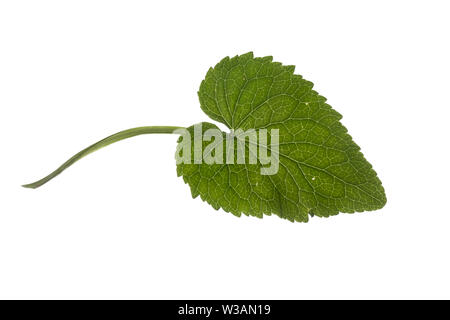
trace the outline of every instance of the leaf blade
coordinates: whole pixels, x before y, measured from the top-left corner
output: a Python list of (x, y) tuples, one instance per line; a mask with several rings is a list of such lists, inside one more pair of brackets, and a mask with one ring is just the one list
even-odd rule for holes
[[(192, 196), (199, 196), (216, 208), (221, 208), (236, 215), (245, 214), (260, 217), (264, 214), (275, 214), (291, 221), (308, 222), (308, 215), (327, 217), (343, 212), (349, 213), (375, 210), (383, 207), (386, 202), (384, 189), (375, 172), (345, 128), (340, 122), (342, 116), (326, 103), (326, 99), (313, 90), (313, 84), (294, 73), (294, 67), (271, 61), (273, 57), (254, 58), (252, 52), (239, 56), (222, 59), (214, 68), (210, 68), (200, 87), (198, 94), (202, 110), (211, 118), (224, 124), (231, 129), (278, 129), (280, 133), (279, 150), (280, 165), (278, 173), (272, 176), (261, 176), (258, 171), (262, 165), (223, 165), (219, 167), (209, 167), (205, 164), (196, 165), (196, 174), (186, 174), (183, 169), (186, 165), (178, 165), (178, 172), (193, 190), (195, 184), (201, 187)], [(221, 179), (214, 183), (210, 180), (218, 175)]]

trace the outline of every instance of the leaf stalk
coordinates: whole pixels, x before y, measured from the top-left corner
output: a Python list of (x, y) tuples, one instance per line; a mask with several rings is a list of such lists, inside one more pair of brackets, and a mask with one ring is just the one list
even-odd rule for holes
[(138, 127), (125, 130), (118, 132), (103, 139), (95, 143), (79, 152), (70, 158), (54, 171), (45, 177), (39, 180), (29, 184), (22, 185), (23, 187), (35, 189), (41, 186), (49, 181), (61, 173), (66, 169), (82, 158), (100, 149), (116, 142), (136, 136), (144, 134), (171, 134), (176, 133), (175, 131), (180, 129), (184, 129), (183, 127), (171, 126), (145, 126), (143, 127)]

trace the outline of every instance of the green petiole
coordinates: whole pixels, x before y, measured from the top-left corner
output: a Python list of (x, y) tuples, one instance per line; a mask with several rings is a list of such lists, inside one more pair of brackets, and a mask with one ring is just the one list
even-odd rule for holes
[(113, 143), (132, 137), (144, 134), (171, 134), (175, 131), (179, 129), (184, 129), (183, 127), (171, 126), (147, 126), (143, 127), (138, 127), (125, 130), (119, 132), (109, 136), (95, 143), (79, 152), (73, 156), (54, 171), (45, 177), (35, 182), (28, 184), (23, 185), (23, 187), (28, 188), (38, 188), (52, 179), (76, 162), (87, 155)]

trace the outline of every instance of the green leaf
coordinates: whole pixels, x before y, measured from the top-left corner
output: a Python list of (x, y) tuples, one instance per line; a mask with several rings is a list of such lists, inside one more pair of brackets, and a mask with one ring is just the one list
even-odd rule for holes
[[(294, 73), (294, 67), (272, 62), (272, 57), (254, 58), (252, 52), (232, 58), (226, 57), (207, 73), (206, 77), (202, 82), (198, 93), (202, 110), (211, 118), (226, 125), (232, 131), (238, 129), (279, 129), (279, 171), (273, 175), (262, 175), (260, 170), (263, 165), (259, 162), (255, 164), (193, 164), (183, 163), (177, 164), (177, 172), (190, 187), (194, 199), (198, 196), (216, 209), (220, 208), (237, 216), (244, 214), (259, 217), (272, 214), (291, 221), (307, 222), (309, 215), (327, 217), (341, 212), (349, 213), (380, 209), (386, 204), (386, 197), (381, 183), (372, 167), (359, 150), (344, 126), (338, 121), (343, 117), (326, 103), (326, 99), (313, 90), (313, 84)], [(213, 124), (203, 122), (203, 128), (216, 128)], [(212, 142), (201, 141), (203, 151)], [(180, 151), (181, 137), (176, 152)], [(193, 126), (187, 129), (193, 134)], [(229, 134), (223, 133), (224, 138)]]
[[(220, 131), (215, 124), (203, 123), (186, 128), (171, 126), (153, 126), (139, 127), (120, 131), (97, 142), (77, 153), (44, 178), (23, 186), (27, 188), (38, 188), (54, 178), (66, 169), (87, 155), (119, 141), (143, 134), (181, 134), (177, 147), (177, 155), (183, 154), (189, 161), (177, 163), (177, 172), (190, 187), (194, 198), (199, 196), (217, 209), (221, 208), (238, 216), (244, 214), (258, 217), (275, 214), (287, 220), (307, 222), (310, 214), (325, 217), (344, 212), (348, 213), (379, 209), (386, 203), (384, 190), (375, 172), (363, 156), (343, 125), (339, 121), (342, 117), (326, 103), (326, 99), (312, 89), (313, 84), (294, 74), (294, 67), (273, 62), (271, 57), (253, 58), (252, 52), (232, 58), (226, 58), (209, 70), (198, 92), (202, 110), (213, 119), (223, 123), (230, 129), (229, 133)], [(247, 135), (249, 131), (259, 136), (256, 142)], [(265, 140), (261, 140), (261, 134), (267, 130), (271, 133)], [(229, 162), (227, 158), (238, 159), (243, 156), (246, 161)], [(229, 153), (228, 144), (239, 147)], [(261, 154), (277, 160), (268, 162)], [(208, 129), (216, 129), (215, 133), (208, 135)], [(226, 159), (224, 163), (214, 161), (218, 158)], [(187, 134), (195, 141), (187, 140)], [(250, 160), (257, 154), (257, 158)]]

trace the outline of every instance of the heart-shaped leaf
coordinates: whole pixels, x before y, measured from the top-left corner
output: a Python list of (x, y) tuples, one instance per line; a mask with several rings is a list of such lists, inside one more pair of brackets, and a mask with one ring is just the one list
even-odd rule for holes
[[(274, 174), (262, 174), (260, 169), (266, 166), (259, 161), (255, 164), (199, 163), (177, 163), (177, 172), (190, 187), (194, 198), (198, 196), (216, 209), (220, 208), (237, 216), (243, 214), (261, 217), (265, 214), (275, 214), (288, 220), (306, 222), (309, 215), (326, 217), (343, 212), (349, 213), (380, 209), (386, 202), (385, 192), (376, 174), (340, 121), (342, 116), (326, 103), (326, 99), (313, 90), (313, 84), (294, 73), (294, 67), (271, 61), (272, 57), (254, 58), (252, 52), (232, 58), (226, 58), (210, 69), (202, 82), (198, 93), (202, 110), (211, 118), (226, 125), (232, 133), (238, 130), (278, 130), (279, 135), (276, 153), (279, 161), (278, 171)], [(204, 136), (207, 129), (218, 128), (211, 123), (202, 123), (201, 152), (216, 141), (209, 142)], [(193, 136), (195, 126), (187, 129)], [(177, 152), (180, 151), (182, 138), (180, 138)], [(276, 152), (267, 144), (270, 153)], [(223, 133), (224, 138), (231, 133)]]

